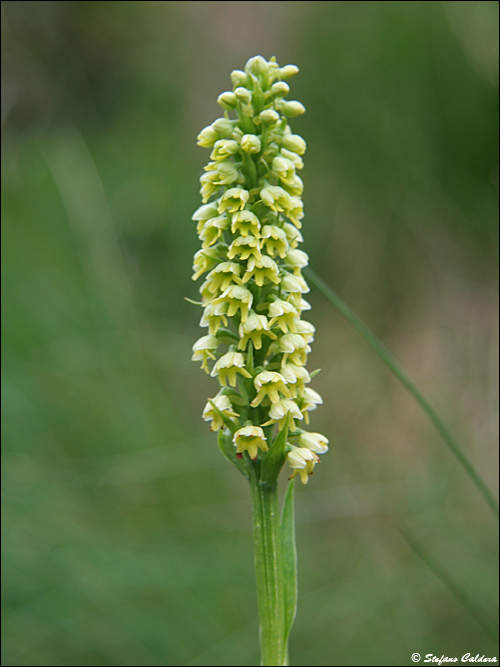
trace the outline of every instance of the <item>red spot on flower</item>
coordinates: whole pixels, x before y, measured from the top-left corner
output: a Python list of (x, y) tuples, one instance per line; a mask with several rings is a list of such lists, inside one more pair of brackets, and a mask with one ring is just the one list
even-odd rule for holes
[(242, 453), (237, 453), (236, 455), (237, 459), (242, 459), (243, 457)]

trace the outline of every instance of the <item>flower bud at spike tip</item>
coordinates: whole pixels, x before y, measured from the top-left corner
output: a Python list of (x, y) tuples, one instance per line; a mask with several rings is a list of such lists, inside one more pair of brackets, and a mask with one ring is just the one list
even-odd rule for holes
[(268, 64), (265, 59), (261, 56), (256, 56), (249, 59), (245, 67), (245, 70), (255, 75), (259, 75), (262, 74), (268, 70)]
[(261, 141), (259, 137), (255, 135), (251, 134), (245, 134), (241, 140), (241, 146), (242, 150), (248, 153), (259, 153), (261, 149)]
[(279, 69), (279, 74), (282, 79), (286, 79), (290, 78), (299, 72), (299, 68), (294, 65), (288, 65)]
[(305, 108), (300, 102), (296, 101), (287, 101), (283, 103), (283, 112), (286, 116), (291, 117), (296, 117), (306, 112)]
[(300, 155), (304, 155), (306, 148), (306, 144), (303, 138), (298, 135), (289, 135), (283, 137), (282, 146), (286, 149), (294, 152)]
[(237, 104), (237, 99), (236, 95), (232, 92), (227, 92), (220, 94), (217, 100), (218, 104), (225, 110), (230, 110), (235, 108)]
[(259, 118), (262, 123), (269, 124), (273, 124), (277, 123), (280, 119), (279, 114), (273, 109), (265, 109), (259, 114)]
[(282, 456), (292, 468), (291, 478), (298, 475), (306, 484), (320, 458), (328, 449), (328, 439), (320, 433), (306, 431), (298, 427), (309, 423), (309, 414), (322, 404), (321, 396), (309, 386), (312, 377), (305, 368), (314, 335), (314, 326), (302, 318), (302, 312), (311, 308), (302, 296), (310, 290), (301, 273), (308, 263), (308, 255), (297, 247), (303, 240), (299, 230), (304, 213), (301, 196), (303, 185), (297, 173), (304, 165), (301, 157), (307, 148), (304, 139), (291, 131), (287, 120), (304, 114), (305, 108), (300, 102), (283, 100), (290, 90), (287, 80), (299, 71), (295, 65), (279, 66), (274, 58), (267, 61), (260, 55), (247, 60), (244, 70), (234, 70), (231, 74), (232, 90), (221, 93), (217, 100), (225, 114), (202, 130), (197, 137), (198, 145), (210, 149), (210, 159), (200, 179), (203, 204), (192, 214), (202, 246), (195, 255), (193, 266), (195, 281), (203, 275), (201, 326), (209, 329), (193, 345), (192, 359), (220, 383), (220, 394), (207, 401), (202, 418), (210, 422), (212, 431), (221, 431), (227, 457), (242, 469), (273, 456), (273, 444), (280, 430)]
[(272, 85), (271, 90), (272, 94), (278, 97), (284, 97), (289, 91), (290, 90), (288, 84), (282, 81), (278, 82), (277, 82)]
[(234, 70), (231, 74), (231, 80), (233, 84), (233, 86), (243, 86), (247, 81), (247, 74), (244, 72), (240, 70)]
[(250, 103), (252, 99), (252, 95), (250, 91), (243, 87), (238, 87), (234, 92), (235, 95), (237, 99), (241, 102), (245, 104), (249, 104)]

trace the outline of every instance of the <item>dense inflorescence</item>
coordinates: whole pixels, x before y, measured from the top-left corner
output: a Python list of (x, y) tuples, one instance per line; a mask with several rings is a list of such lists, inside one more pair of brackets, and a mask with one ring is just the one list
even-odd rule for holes
[(244, 71), (236, 70), (231, 75), (233, 90), (222, 93), (217, 100), (226, 113), (198, 134), (198, 145), (211, 149), (210, 161), (200, 179), (203, 204), (193, 216), (202, 246), (193, 259), (194, 280), (207, 273), (201, 288), (203, 314), (200, 325), (209, 329), (193, 346), (193, 360), (201, 361), (203, 370), (220, 380), (221, 390), (206, 406), (202, 416), (215, 432), (231, 421), (236, 457), (266, 457), (275, 428), (289, 424), (286, 453), (293, 477), (299, 473), (305, 484), (319, 459), (317, 455), (328, 451), (328, 441), (322, 434), (303, 431), (300, 425), (309, 423), (309, 412), (322, 402), (320, 395), (308, 386), (312, 379), (305, 366), (315, 329), (301, 314), (311, 307), (303, 296), (309, 289), (300, 270), (308, 264), (308, 255), (297, 247), (301, 241), (302, 199), (303, 184), (296, 172), (303, 168), (304, 140), (291, 132), (287, 119), (302, 114), (305, 110), (301, 102), (284, 100), (290, 88), (285, 81), (299, 71), (294, 65), (279, 67), (273, 57), (269, 62), (257, 55), (248, 61)]

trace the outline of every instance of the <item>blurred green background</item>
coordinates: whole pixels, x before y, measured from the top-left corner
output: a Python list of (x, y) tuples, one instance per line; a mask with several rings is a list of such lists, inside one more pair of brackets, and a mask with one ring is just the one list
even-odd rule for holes
[[(200, 414), (216, 383), (190, 361), (191, 346), (200, 334), (198, 309), (182, 298), (196, 298), (198, 286), (191, 281), (192, 256), (199, 244), (190, 216), (200, 203), (198, 179), (209, 153), (196, 146), (196, 133), (220, 114), (215, 97), (230, 86), (229, 73), (257, 53), (300, 66), (291, 94), (309, 110), (291, 125), (306, 139), (304, 247), (314, 268), (367, 322), (393, 352), (448, 423), (483, 476), (497, 494), (498, 306), (497, 280), (498, 110), (498, 2), (2, 2), (3, 242), (3, 665), (257, 665), (259, 656), (248, 486), (223, 457)], [(486, 505), (424, 415), (362, 339), (319, 293), (311, 292), (311, 319), (318, 329), (309, 366), (323, 368), (314, 385), (326, 402), (313, 416), (312, 428), (328, 435), (332, 447), (308, 487), (297, 489), (300, 606), (291, 641), (292, 665), (411, 665), (411, 653), (495, 655), (498, 648), (474, 617), (407, 544), (396, 527), (404, 524), (492, 624), (497, 616), (497, 528)]]

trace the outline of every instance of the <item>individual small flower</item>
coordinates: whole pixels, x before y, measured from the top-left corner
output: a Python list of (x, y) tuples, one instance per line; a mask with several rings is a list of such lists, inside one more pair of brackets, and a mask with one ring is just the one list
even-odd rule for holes
[[(215, 175), (212, 175), (212, 183), (215, 185), (227, 185), (233, 183), (239, 179), (239, 173), (237, 167), (233, 162), (225, 161), (210, 162), (204, 169), (208, 172), (214, 172)], [(219, 214), (224, 211), (219, 210)]]
[(267, 335), (275, 340), (276, 335), (269, 330), (269, 324), (266, 315), (259, 315), (253, 311), (251, 309), (246, 320), (246, 321), (240, 324), (239, 330), (240, 340), (238, 344), (238, 349), (245, 350), (247, 346), (248, 340), (251, 340), (255, 349), (262, 349), (262, 335)]
[(248, 425), (236, 431), (233, 437), (233, 442), (236, 447), (237, 455), (240, 459), (242, 455), (246, 450), (251, 458), (256, 461), (259, 449), (264, 452), (268, 451), (268, 447), (263, 429), (260, 427), (252, 425)]
[(267, 395), (272, 403), (277, 403), (280, 399), (279, 393), (281, 393), (285, 396), (291, 398), (291, 393), (286, 384), (285, 378), (279, 373), (271, 371), (263, 371), (256, 376), (254, 382), (255, 387), (258, 393), (250, 405), (257, 408)]
[(219, 416), (214, 408), (214, 404), (219, 411), (228, 417), (238, 417), (239, 415), (232, 409), (232, 405), (227, 395), (219, 395), (208, 401), (204, 409), (202, 417), (204, 421), (212, 421), (211, 428), (212, 431), (217, 431), (224, 427), (224, 423), (221, 417)]
[(313, 324), (302, 319), (297, 322), (296, 332), (302, 335), (308, 344), (314, 340), (315, 328)]
[(211, 160), (217, 161), (221, 160), (225, 160), (233, 155), (237, 152), (239, 147), (238, 142), (231, 140), (218, 140), (214, 145), (213, 151), (210, 156)]
[(306, 425), (309, 424), (309, 417), (308, 412), (315, 410), (317, 407), (317, 405), (323, 404), (323, 400), (319, 393), (312, 389), (308, 387), (304, 389), (302, 396), (302, 402), (301, 411), (304, 415)]
[(279, 68), (278, 72), (281, 79), (286, 79), (290, 78), (296, 74), (298, 73), (299, 69), (297, 66), (293, 65), (288, 65), (283, 67)]
[(299, 366), (306, 364), (307, 355), (311, 349), (304, 337), (296, 333), (287, 333), (280, 337), (272, 346), (274, 352), (278, 354), (283, 354), (281, 365), (283, 366), (290, 361), (292, 363)]
[(271, 319), (270, 324), (273, 327), (276, 323), (284, 333), (292, 332), (296, 332), (299, 315), (295, 307), (287, 301), (277, 299), (271, 303), (268, 310), (268, 314)]
[(297, 227), (289, 223), (284, 223), (283, 227), (283, 231), (285, 232), (288, 242), (291, 248), (296, 248), (299, 242), (303, 242), (303, 238), (300, 232)]
[(288, 94), (288, 93), (290, 89), (288, 85), (284, 81), (280, 81), (275, 83), (271, 86), (271, 92), (274, 96), (279, 97), (283, 97)]
[(225, 110), (231, 110), (235, 108), (237, 104), (237, 98), (235, 94), (231, 91), (227, 91), (220, 94), (217, 100), (218, 104)]
[(319, 461), (319, 457), (314, 452), (309, 449), (303, 448), (292, 447), (290, 452), (287, 453), (287, 460), (293, 471), (293, 472), (289, 479), (293, 479), (299, 473), (303, 484), (308, 484), (308, 476), (312, 475), (315, 466)]
[(288, 150), (282, 147), (281, 154), (284, 158), (290, 160), (294, 164), (295, 168), (299, 170), (303, 169), (304, 165), (302, 158), (296, 153)]
[(248, 378), (252, 377), (249, 372), (245, 369), (245, 360), (242, 354), (238, 352), (228, 352), (217, 361), (212, 370), (211, 375), (213, 378), (218, 376), (222, 386), (226, 386), (226, 382), (228, 379), (230, 386), (235, 387), (237, 383), (237, 375), (238, 373)]
[(220, 345), (215, 335), (207, 335), (200, 338), (193, 346), (193, 353), (192, 360), (197, 361), (202, 360), (202, 366), (200, 367), (208, 373), (210, 372), (208, 365), (208, 359), (215, 360), (216, 358), (214, 353)]
[(236, 122), (230, 120), (226, 118), (220, 118), (213, 122), (211, 127), (217, 132), (220, 138), (230, 138), (235, 128)]
[(195, 272), (192, 277), (193, 280), (197, 280), (201, 275), (215, 266), (219, 260), (219, 254), (216, 248), (201, 249), (195, 254), (193, 262), (193, 271)]
[(288, 299), (292, 305), (296, 308), (299, 313), (301, 313), (306, 310), (311, 310), (311, 305), (304, 299), (300, 293), (296, 292), (297, 293), (289, 293)]
[(298, 135), (288, 134), (290, 135), (284, 134), (282, 141), (282, 146), (286, 149), (294, 152), (300, 155), (304, 154), (306, 150), (306, 143), (303, 138)]
[(200, 239), (202, 240), (202, 248), (206, 249), (216, 243), (223, 233), (224, 231), (228, 229), (230, 223), (228, 217), (225, 215), (221, 215), (209, 219), (205, 222), (199, 232)]
[(282, 156), (278, 156), (273, 159), (272, 166), (273, 171), (277, 174), (278, 178), (284, 183), (288, 185), (293, 185), (296, 176), (294, 163), (290, 160)]
[[(295, 196), (291, 196), (289, 200), (289, 205), (285, 213), (298, 230), (301, 228), (301, 220), (304, 216), (303, 210), (303, 206), (302, 202), (299, 197)], [(302, 184), (302, 182), (297, 176), (296, 179)]]
[(260, 236), (260, 222), (256, 215), (250, 211), (247, 210), (243, 210), (233, 214), (231, 225), (231, 230), (233, 234), (238, 232), (243, 236), (251, 234), (258, 239)]
[(249, 191), (239, 188), (231, 188), (222, 195), (218, 208), (218, 212), (221, 214), (226, 210), (230, 213), (234, 213), (243, 209), (248, 201), (249, 199)]
[(243, 287), (237, 285), (228, 287), (222, 294), (221, 296), (214, 300), (213, 304), (227, 304), (227, 316), (232, 317), (240, 310), (242, 323), (246, 320), (248, 313), (253, 301), (253, 296), (251, 292), (244, 287)]
[(244, 85), (247, 81), (247, 74), (244, 72), (240, 70), (233, 70), (231, 73), (230, 77), (233, 84), (233, 86), (239, 86)]
[(269, 64), (262, 56), (258, 55), (249, 59), (245, 66), (245, 71), (252, 74), (257, 75), (267, 73), (269, 68)]
[(312, 432), (301, 431), (299, 435), (290, 437), (291, 442), (300, 446), (308, 449), (317, 454), (323, 454), (327, 452), (329, 440), (323, 434)]
[(293, 268), (297, 267), (302, 268), (308, 265), (309, 256), (305, 252), (298, 249), (289, 249), (284, 258), (286, 263)]
[(259, 137), (253, 134), (245, 134), (241, 140), (241, 146), (242, 150), (248, 153), (255, 154), (259, 153), (261, 149), (261, 141)]
[(214, 172), (204, 173), (200, 178), (201, 187), (200, 189), (200, 193), (202, 196), (202, 201), (206, 203), (214, 194), (218, 191), (219, 187), (215, 182), (217, 179), (217, 174)]
[(303, 415), (293, 398), (280, 398), (277, 402), (273, 403), (270, 408), (269, 413), (270, 420), (263, 425), (263, 426), (277, 422), (280, 428), (282, 428), (288, 413), (290, 413), (290, 420), (289, 425), (292, 430), (296, 429), (294, 420), (296, 419), (303, 420)]
[(261, 231), (261, 247), (266, 249), (267, 253), (271, 256), (275, 256), (277, 254), (283, 259), (285, 256), (289, 245), (285, 231), (276, 225), (265, 225)]
[[(238, 100), (244, 104), (250, 104), (252, 99), (252, 95), (251, 91), (241, 85), (240, 87), (235, 88), (234, 93)], [(244, 75), (244, 76), (246, 80), (246, 75)]]
[(306, 109), (305, 109), (304, 105), (297, 101), (284, 101), (282, 109), (284, 114), (289, 117), (295, 117), (305, 113)]
[(281, 283), (283, 291), (291, 293), (308, 293), (310, 290), (307, 284), (302, 276), (298, 275), (286, 274), (283, 278)]
[(222, 324), (226, 327), (229, 324), (226, 317), (227, 307), (226, 303), (219, 304), (209, 303), (205, 305), (203, 314), (199, 325), (202, 327), (209, 326), (209, 334), (215, 335)]
[(278, 267), (275, 261), (267, 255), (263, 255), (259, 258), (252, 257), (248, 259), (247, 270), (242, 279), (243, 283), (248, 282), (252, 277), (258, 286), (263, 286), (266, 280), (275, 284), (279, 284), (280, 280)]
[(263, 124), (268, 125), (273, 125), (277, 123), (280, 119), (279, 114), (273, 109), (266, 109), (260, 113), (258, 118)]
[[(280, 367), (280, 372), (287, 382), (291, 390), (298, 389), (298, 391), (302, 392), (306, 383), (310, 383), (311, 379), (305, 366), (298, 365), (291, 362), (287, 362)], [(296, 397), (296, 390), (294, 394)]]
[[(284, 353), (287, 355), (292, 355), (294, 352), (299, 351), (304, 352), (304, 354), (310, 350), (307, 342), (304, 336), (297, 333), (287, 333), (282, 336), (279, 340), (279, 351)], [(286, 360), (283, 361), (286, 363)]]
[(278, 186), (269, 185), (262, 189), (260, 193), (261, 198), (264, 204), (276, 212), (281, 212), (289, 210), (292, 206), (292, 202), (290, 200), (290, 196), (282, 187)]
[(219, 139), (219, 135), (216, 131), (212, 126), (207, 126), (198, 134), (197, 141), (198, 145), (202, 147), (212, 147), (217, 140)]
[(251, 235), (247, 236), (241, 236), (234, 240), (232, 244), (229, 246), (228, 253), (228, 258), (233, 259), (237, 257), (241, 260), (246, 260), (251, 257), (257, 260), (260, 260), (261, 254), (259, 239)]
[[(211, 203), (200, 206), (195, 212), (192, 217), (192, 220), (197, 221), (204, 223), (218, 214), (216, 201)], [(200, 231), (198, 228), (198, 233)]]
[[(294, 197), (299, 198), (303, 191), (303, 182), (298, 175), (294, 174), (293, 177), (288, 178), (286, 181), (282, 180), (283, 186), (288, 193)], [(287, 215), (292, 219), (292, 215), (294, 215), (293, 208), (287, 211)]]
[(206, 280), (200, 289), (200, 291), (204, 297), (210, 299), (217, 294), (226, 290), (231, 284), (241, 284), (240, 276), (242, 269), (241, 265), (230, 261), (220, 263), (211, 271)]

